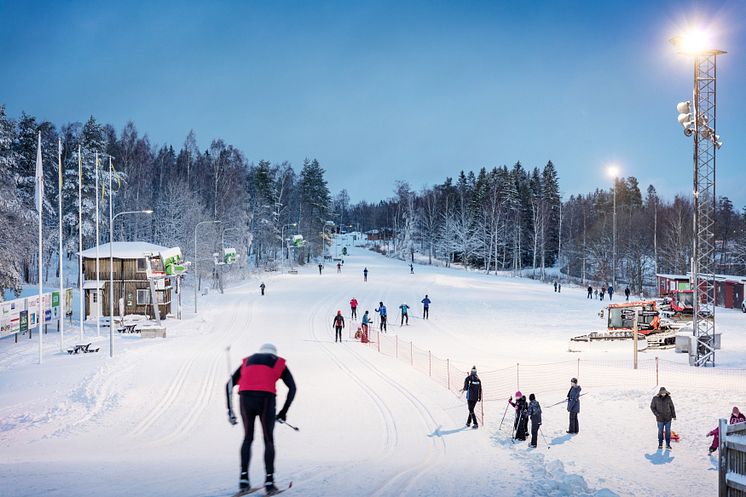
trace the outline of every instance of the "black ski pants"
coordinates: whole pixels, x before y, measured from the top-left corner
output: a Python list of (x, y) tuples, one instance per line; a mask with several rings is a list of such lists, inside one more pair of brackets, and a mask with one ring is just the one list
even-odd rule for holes
[(240, 408), (244, 431), (244, 438), (241, 450), (241, 472), (248, 472), (251, 455), (251, 447), (253, 440), (255, 419), (259, 417), (262, 430), (265, 449), (264, 458), (266, 474), (274, 474), (274, 468), (275, 450), (274, 446), (273, 433), (275, 422), (276, 399), (275, 395), (263, 392), (240, 392)]
[(387, 331), (387, 316), (385, 315), (381, 316), (380, 317), (380, 330), (383, 331)]
[(356, 313), (357, 308), (355, 307), (351, 307), (351, 318), (356, 319), (357, 317), (357, 311)]
[(467, 419), (466, 425), (468, 426), (473, 422), (474, 426), (478, 426), (478, 422), (475, 414), (474, 411), (477, 401), (468, 400), (467, 403), (469, 413)]
[(408, 314), (402, 314), (401, 317), (401, 321), (400, 326), (404, 324), (406, 322), (407, 325), (408, 323)]
[(340, 341), (338, 342), (342, 342), (342, 327), (335, 327), (336, 332), (335, 335), (335, 342)]
[(423, 310), (423, 319), (428, 319), (429, 317), (429, 307), (424, 307)]
[(515, 434), (514, 438), (520, 440), (525, 440), (527, 435), (528, 420), (525, 413), (521, 412), (518, 412), (514, 423), (514, 430)]
[(530, 445), (534, 446), (535, 448), (537, 445), (537, 438), (540, 427), (540, 423), (534, 423), (532, 420), (531, 425), (531, 438)]
[(568, 432), (577, 434), (579, 432), (578, 413), (576, 412), (570, 412), (569, 415), (569, 420), (570, 418)]

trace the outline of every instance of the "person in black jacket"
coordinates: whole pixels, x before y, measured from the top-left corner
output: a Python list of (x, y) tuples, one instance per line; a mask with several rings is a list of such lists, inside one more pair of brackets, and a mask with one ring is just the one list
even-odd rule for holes
[(542, 411), (540, 405), (536, 399), (534, 394), (532, 392), (529, 396), (529, 402), (527, 410), (527, 414), (531, 422), (531, 439), (529, 447), (536, 448), (537, 446), (537, 437), (542, 421)]
[(569, 428), (566, 433), (573, 434), (577, 434), (579, 431), (579, 426), (578, 415), (580, 411), (580, 403), (579, 399), (582, 388), (578, 384), (578, 380), (575, 378), (571, 378), (571, 386), (567, 395), (567, 410), (569, 413)]
[(344, 328), (345, 324), (344, 318), (341, 313), (341, 310), (338, 310), (338, 312), (335, 316), (333, 320), (333, 326), (335, 330), (335, 344), (338, 340), (341, 344), (342, 340), (342, 329)]
[(661, 387), (658, 394), (652, 398), (650, 407), (656, 419), (658, 430), (658, 449), (662, 449), (663, 440), (665, 434), (666, 447), (667, 451), (671, 449), (670, 441), (671, 439), (671, 421), (676, 419), (676, 414), (674, 405), (669, 392), (663, 387)]
[[(274, 466), (275, 452), (273, 434), (275, 421), (285, 422), (288, 410), (296, 393), (296, 386), (292, 375), (286, 365), (285, 359), (278, 356), (276, 347), (271, 342), (261, 346), (259, 352), (243, 359), (241, 366), (234, 372), (226, 386), (226, 392), (229, 422), (234, 426), (238, 423), (233, 409), (232, 394), (234, 386), (239, 386), (240, 411), (244, 427), (244, 438), (241, 450), (241, 472), (238, 489), (243, 490), (250, 488), (248, 469), (251, 456), (251, 446), (253, 441), (255, 419), (259, 417), (262, 429), (265, 447), (264, 458), (266, 472), (265, 489), (268, 494), (277, 491), (274, 481)], [(288, 388), (287, 398), (281, 410), (276, 415), (276, 382), (281, 379)]]
[(482, 400), (482, 388), (481, 381), (478, 376), (476, 366), (473, 366), (469, 375), (465, 378), (462, 392), (466, 391), (466, 397), (469, 413), (467, 418), (466, 427), (469, 427), (473, 420), (473, 429), (478, 429), (478, 422), (474, 410), (476, 404)]
[(527, 401), (520, 391), (515, 392), (515, 402), (513, 402), (513, 397), (511, 396), (508, 401), (515, 410), (514, 433), (514, 438), (520, 440), (525, 441), (527, 434), (528, 417), (527, 414)]

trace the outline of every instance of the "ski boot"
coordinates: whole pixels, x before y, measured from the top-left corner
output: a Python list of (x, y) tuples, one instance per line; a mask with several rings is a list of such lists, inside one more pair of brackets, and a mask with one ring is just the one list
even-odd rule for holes
[(240, 478), (239, 481), (239, 490), (246, 490), (250, 488), (250, 483), (249, 479), (248, 472), (241, 472)]
[(275, 486), (274, 481), (273, 474), (267, 474), (265, 478), (265, 495), (273, 495), (273, 494), (278, 492), (279, 490), (277, 486)]

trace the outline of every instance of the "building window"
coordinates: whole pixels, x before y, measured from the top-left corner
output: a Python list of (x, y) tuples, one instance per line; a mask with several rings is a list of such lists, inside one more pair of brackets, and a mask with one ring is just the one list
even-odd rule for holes
[(146, 272), (147, 268), (146, 258), (138, 258), (137, 261), (137, 267), (136, 271), (139, 272)]
[(138, 289), (137, 292), (137, 305), (149, 305), (151, 302), (150, 295), (150, 291), (147, 289)]
[(93, 293), (92, 291), (92, 301), (93, 303), (97, 303), (98, 301), (98, 291), (94, 291)]

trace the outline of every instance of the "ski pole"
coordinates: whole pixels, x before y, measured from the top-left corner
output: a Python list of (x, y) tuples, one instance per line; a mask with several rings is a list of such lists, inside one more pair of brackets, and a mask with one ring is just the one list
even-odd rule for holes
[(279, 419), (277, 421), (281, 424), (283, 424), (287, 426), (297, 432), (298, 430), (299, 432), (299, 428), (283, 420)]
[(508, 405), (506, 402), (506, 405), (503, 416), (501, 420), (500, 427), (499, 425), (499, 430), (501, 430), (502, 425), (506, 416), (507, 411), (509, 403)]
[(544, 440), (546, 445), (549, 450), (551, 448), (546, 439), (545, 435), (543, 433), (540, 426), (539, 431), (541, 435)]

